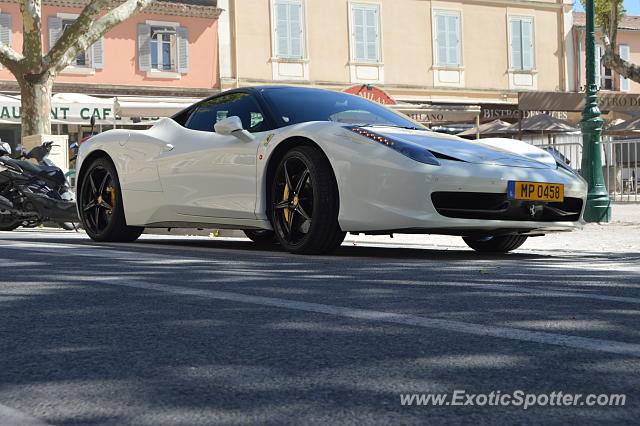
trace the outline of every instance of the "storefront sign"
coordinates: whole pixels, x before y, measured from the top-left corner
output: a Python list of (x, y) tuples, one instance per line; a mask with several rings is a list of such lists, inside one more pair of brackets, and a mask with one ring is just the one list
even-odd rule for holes
[(360, 96), (366, 99), (377, 102), (384, 105), (394, 105), (397, 103), (388, 94), (381, 89), (373, 86), (364, 84), (365, 85), (360, 85), (354, 86), (343, 91), (344, 92)]
[[(114, 120), (113, 105), (103, 104), (54, 104), (51, 110), (50, 118), (53, 120), (65, 121), (71, 124), (88, 124), (92, 116), (95, 116), (97, 124), (113, 124)], [(0, 102), (0, 120), (19, 123), (21, 119), (22, 109), (19, 103), (4, 104)], [(129, 124), (132, 120), (128, 118), (115, 117), (116, 124)], [(140, 118), (145, 121), (158, 119), (156, 118)]]
[[(571, 111), (576, 112), (582, 111), (584, 107), (585, 93), (551, 92), (521, 92), (518, 94), (519, 108), (523, 110)], [(601, 111), (615, 111), (619, 112), (632, 111), (640, 111), (640, 94), (628, 94), (604, 92), (600, 91), (598, 95), (598, 103)]]
[(568, 119), (568, 115), (567, 111), (534, 110), (525, 110), (523, 111), (518, 109), (518, 105), (482, 105), (482, 110), (480, 116), (483, 121), (491, 121), (497, 119), (509, 121), (517, 121), (522, 115), (522, 118), (527, 118), (544, 113), (558, 119), (566, 120)]

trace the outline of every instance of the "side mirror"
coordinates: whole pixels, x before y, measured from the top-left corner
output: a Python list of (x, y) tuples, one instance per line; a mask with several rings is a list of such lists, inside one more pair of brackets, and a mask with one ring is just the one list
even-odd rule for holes
[(246, 142), (252, 141), (255, 139), (253, 135), (247, 131), (243, 129), (241, 119), (236, 116), (231, 116), (219, 121), (214, 125), (214, 129), (216, 133), (227, 136), (231, 135), (236, 137)]
[(74, 149), (78, 148), (78, 144), (74, 142), (75, 143), (72, 143), (69, 147), (70, 149)]

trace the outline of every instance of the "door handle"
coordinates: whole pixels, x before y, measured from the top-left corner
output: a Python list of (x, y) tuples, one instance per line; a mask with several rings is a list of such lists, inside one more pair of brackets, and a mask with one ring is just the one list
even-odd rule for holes
[(164, 152), (168, 152), (173, 150), (174, 148), (175, 147), (171, 144), (168, 143), (164, 145), (163, 150)]

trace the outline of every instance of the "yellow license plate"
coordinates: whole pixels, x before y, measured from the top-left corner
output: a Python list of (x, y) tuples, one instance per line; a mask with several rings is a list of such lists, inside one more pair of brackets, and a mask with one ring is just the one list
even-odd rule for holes
[(527, 200), (536, 200), (558, 202), (564, 201), (564, 184), (543, 183), (516, 181), (508, 181), (508, 199)]

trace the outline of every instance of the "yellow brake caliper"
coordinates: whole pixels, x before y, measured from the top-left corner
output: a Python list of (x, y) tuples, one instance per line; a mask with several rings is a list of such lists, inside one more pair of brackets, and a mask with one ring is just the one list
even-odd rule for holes
[(116, 191), (114, 187), (107, 187), (106, 191), (110, 194), (110, 200), (112, 208), (111, 212), (112, 210), (113, 212), (113, 208), (115, 208), (116, 198)]
[[(289, 194), (289, 188), (287, 184), (285, 182), (285, 185), (283, 197), (283, 201), (284, 201), (288, 200)], [(290, 212), (288, 207), (284, 209), (284, 214), (286, 222), (289, 222), (289, 218)]]

